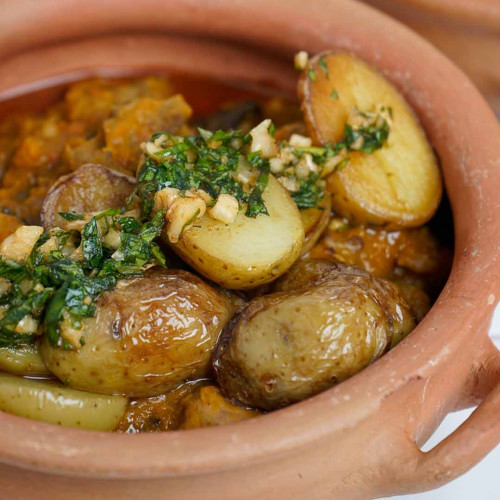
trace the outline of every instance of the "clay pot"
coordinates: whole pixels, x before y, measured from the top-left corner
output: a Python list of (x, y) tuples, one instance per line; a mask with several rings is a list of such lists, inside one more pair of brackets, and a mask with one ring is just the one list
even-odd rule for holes
[(441, 50), (466, 72), (483, 93), (496, 113), (500, 118), (500, 66), (499, 62), (500, 24), (500, 3), (495, 0), (363, 0), (402, 21), (430, 41)]
[[(403, 343), (370, 367), (344, 383), (302, 403), (253, 420), (231, 426), (148, 435), (117, 435), (60, 428), (6, 414), (0, 414), (0, 487), (5, 498), (61, 499), (65, 498), (278, 499), (330, 498), (357, 499), (419, 491), (439, 486), (469, 469), (500, 441), (500, 355), (486, 334), (500, 294), (500, 263), (497, 249), (500, 226), (498, 200), (500, 189), (500, 130), (493, 114), (466, 76), (430, 45), (403, 26), (368, 7), (345, 0), (286, 1), (256, 0), (140, 0), (64, 0), (16, 1), (0, 6), (0, 92), (7, 96), (17, 86), (60, 77), (74, 77), (96, 71), (171, 69), (271, 84), (291, 92), (297, 77), (289, 69), (293, 52), (303, 48), (312, 53), (329, 48), (353, 51), (381, 70), (401, 90), (417, 112), (439, 156), (453, 210), (456, 234), (456, 252), (451, 278), (430, 313)], [(465, 424), (431, 451), (423, 454), (419, 448), (449, 411), (483, 401)]]

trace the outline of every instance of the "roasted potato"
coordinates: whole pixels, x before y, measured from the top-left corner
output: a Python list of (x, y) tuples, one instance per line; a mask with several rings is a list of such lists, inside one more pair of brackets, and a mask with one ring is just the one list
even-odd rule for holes
[(183, 410), (183, 417), (180, 428), (187, 429), (224, 425), (238, 422), (259, 416), (260, 412), (255, 410), (239, 406), (232, 403), (225, 398), (218, 387), (210, 385), (200, 387), (195, 391), (185, 397), (182, 402)]
[(412, 311), (417, 321), (420, 322), (431, 308), (431, 301), (429, 295), (421, 288), (413, 284), (403, 281), (396, 281), (397, 286), (398, 285), (400, 294), (405, 300)]
[(315, 262), (301, 261), (293, 268), (289, 278), (285, 275), (277, 284), (278, 292), (254, 299), (226, 327), (220, 339), (214, 355), (214, 369), (224, 395), (245, 405), (266, 410), (272, 410), (310, 397), (355, 374), (386, 352), (391, 344), (397, 342), (416, 325), (413, 315), (395, 286), (386, 281), (375, 278), (362, 270), (323, 261)]
[(298, 88), (308, 132), (316, 143), (338, 142), (344, 136), (344, 126), (348, 124), (353, 112), (376, 112), (377, 105), (392, 109), (392, 121), (387, 145), (370, 155), (359, 152), (351, 152), (349, 164), (328, 176), (327, 186), (332, 195), (332, 206), (335, 212), (357, 223), (368, 223), (395, 228), (418, 226), (428, 221), (436, 211), (442, 195), (442, 182), (435, 156), (414, 114), (399, 92), (380, 74), (353, 55), (341, 53), (323, 53), (311, 59), (300, 80)]
[(241, 209), (234, 223), (226, 224), (207, 216), (198, 219), (193, 227), (183, 232), (178, 243), (170, 244), (166, 231), (163, 237), (166, 243), (170, 245), (178, 255), (202, 275), (224, 287), (231, 289), (250, 289), (271, 281), (285, 272), (299, 256), (304, 242), (304, 229), (299, 211), (288, 193), (272, 175), (262, 196), (270, 216), (260, 214), (255, 218), (246, 217)]
[[(185, 271), (152, 269), (145, 276), (120, 282), (117, 288), (104, 294), (98, 299), (96, 317), (83, 319), (82, 329), (75, 333), (81, 336), (83, 345), (78, 349), (70, 350), (52, 346), (46, 338), (41, 347), (41, 354), (49, 370), (72, 387), (104, 394), (121, 394), (133, 397), (155, 396), (170, 391), (185, 381), (194, 380), (208, 375), (213, 348), (221, 331), (231, 316), (232, 306), (226, 295), (219, 292), (194, 275)], [(72, 328), (63, 322), (61, 326), (61, 334), (63, 338), (67, 335), (65, 328)]]
[(126, 433), (153, 432), (158, 432), (178, 429), (183, 419), (183, 399), (194, 392), (202, 385), (206, 385), (208, 380), (198, 380), (200, 381), (189, 382), (181, 385), (170, 392), (153, 397), (133, 399), (129, 402), (127, 409), (119, 423), (116, 429), (117, 432)]
[(119, 396), (107, 396), (70, 389), (55, 382), (29, 379), (0, 373), (0, 410), (20, 416), (53, 424), (89, 430), (109, 431), (114, 430), (125, 411), (127, 402), (126, 398)]
[(27, 345), (10, 347), (0, 347), (0, 371), (2, 371), (16, 375), (38, 376), (42, 376), (46, 377), (51, 375), (50, 371), (47, 369), (39, 352), (39, 347), (35, 344), (31, 344)]
[(135, 184), (135, 179), (101, 165), (88, 164), (79, 168), (74, 172), (58, 179), (48, 192), (42, 206), (41, 217), (44, 228), (57, 227), (67, 230), (69, 222), (58, 214), (61, 212), (72, 212), (81, 213), (98, 212), (110, 208), (117, 208), (123, 206), (134, 188)]

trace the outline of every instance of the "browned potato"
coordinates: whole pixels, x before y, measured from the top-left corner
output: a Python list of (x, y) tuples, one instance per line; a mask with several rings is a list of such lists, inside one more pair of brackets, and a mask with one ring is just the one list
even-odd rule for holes
[(305, 240), (301, 254), (303, 255), (313, 248), (328, 225), (330, 218), (330, 197), (327, 193), (324, 200), (322, 203), (322, 208), (309, 208), (300, 210), (300, 212), (305, 232)]
[(135, 179), (101, 165), (88, 164), (81, 167), (71, 174), (59, 178), (49, 191), (42, 206), (41, 217), (42, 223), (45, 228), (52, 227), (59, 227), (66, 230), (69, 222), (60, 216), (59, 212), (72, 212), (81, 213), (98, 212), (110, 208), (117, 208), (123, 206), (134, 188), (135, 184)]
[(352, 117), (355, 112), (377, 112), (377, 105), (392, 109), (392, 117), (388, 144), (370, 155), (359, 152), (351, 152), (348, 165), (329, 176), (327, 185), (332, 195), (332, 206), (335, 212), (357, 223), (382, 224), (392, 228), (419, 226), (429, 220), (435, 212), (440, 202), (442, 191), (441, 177), (434, 154), (414, 114), (399, 92), (380, 74), (353, 55), (341, 53), (325, 53), (312, 58), (299, 83), (299, 92), (308, 132), (316, 143), (338, 142), (344, 134), (344, 127), (347, 123), (354, 125)]
[(197, 390), (200, 386), (209, 383), (205, 380), (186, 383), (167, 393), (152, 397), (134, 399), (129, 402), (127, 409), (116, 429), (117, 432), (128, 433), (151, 432), (158, 432), (178, 429), (183, 419), (183, 399)]
[(305, 399), (353, 375), (378, 358), (415, 326), (414, 317), (393, 284), (376, 278), (361, 270), (323, 261), (312, 263), (303, 260), (291, 269), (290, 278), (284, 276), (277, 285), (277, 290), (287, 290), (254, 299), (228, 325), (221, 336), (214, 357), (214, 366), (218, 381), (225, 396), (252, 407), (271, 410)]
[(99, 298), (95, 317), (85, 319), (81, 329), (75, 332), (70, 323), (62, 322), (60, 335), (64, 338), (80, 333), (84, 345), (78, 349), (70, 350), (54, 347), (45, 339), (40, 350), (49, 370), (72, 387), (93, 392), (108, 394), (121, 394), (133, 397), (153, 396), (170, 391), (185, 381), (198, 379), (208, 375), (213, 348), (221, 331), (232, 314), (232, 307), (226, 295), (222, 294), (194, 275), (185, 271), (175, 270), (151, 269), (145, 276), (120, 282), (117, 288), (104, 294)]
[(138, 99), (123, 107), (118, 111), (117, 115), (105, 121), (103, 126), (106, 146), (104, 150), (111, 152), (116, 167), (128, 173), (135, 173), (142, 153), (140, 147), (141, 143), (150, 139), (153, 134), (159, 131), (178, 133), (192, 114), (192, 110), (181, 95), (176, 95), (167, 99), (163, 100), (146, 97)]
[(212, 386), (204, 386), (185, 397), (182, 404), (184, 411), (183, 419), (180, 428), (187, 429), (224, 425), (234, 423), (253, 418), (259, 415), (259, 411), (239, 406), (232, 403), (225, 398), (218, 387)]

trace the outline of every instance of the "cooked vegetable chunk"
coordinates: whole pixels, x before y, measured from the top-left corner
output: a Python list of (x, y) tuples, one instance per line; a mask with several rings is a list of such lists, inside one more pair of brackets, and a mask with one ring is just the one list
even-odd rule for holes
[[(269, 215), (261, 214), (254, 218), (247, 217), (243, 211), (239, 212), (234, 222), (229, 225), (207, 216), (198, 219), (193, 227), (183, 233), (177, 243), (171, 245), (175, 252), (196, 270), (209, 279), (227, 288), (234, 289), (250, 289), (273, 280), (285, 272), (300, 255), (304, 239), (304, 230), (299, 211), (287, 192), (276, 180), (273, 176), (269, 176), (269, 184), (262, 195)], [(166, 234), (164, 239), (168, 241)]]
[(2, 371), (16, 375), (41, 376), (47, 376), (51, 374), (46, 367), (40, 354), (36, 344), (29, 344), (10, 347), (0, 347), (0, 371)]
[(73, 390), (54, 382), (28, 379), (0, 373), (0, 410), (17, 415), (53, 424), (89, 430), (108, 431), (114, 430), (125, 410), (127, 402), (126, 398), (119, 396), (107, 396)]
[(164, 100), (144, 97), (130, 103), (120, 109), (117, 115), (105, 121), (103, 125), (106, 146), (105, 151), (111, 152), (116, 167), (128, 173), (135, 173), (142, 153), (140, 146), (142, 142), (149, 140), (152, 135), (159, 131), (165, 131), (175, 133), (179, 132), (193, 112), (181, 95), (176, 95)]
[(106, 209), (122, 207), (133, 190), (135, 185), (135, 179), (101, 165), (86, 164), (79, 168), (74, 172), (58, 179), (48, 192), (43, 204), (41, 214), (42, 223), (45, 228), (56, 227), (67, 229), (70, 225), (68, 220), (60, 216), (59, 212), (73, 212), (80, 214), (99, 212)]
[(390, 283), (373, 277), (361, 270), (321, 261), (315, 262), (302, 261), (292, 268), (289, 279), (287, 275), (277, 283), (277, 293), (253, 299), (227, 326), (218, 344), (214, 358), (214, 366), (218, 381), (225, 395), (246, 405), (267, 410), (272, 410), (309, 397), (353, 375), (378, 358), (415, 326), (413, 315), (395, 287)]
[(156, 432), (166, 431), (178, 429), (183, 419), (183, 407), (182, 402), (185, 397), (196, 391), (199, 386), (208, 383), (206, 379), (183, 384), (167, 393), (151, 397), (134, 399), (129, 402), (127, 409), (116, 429), (119, 432), (125, 433)]
[(330, 226), (324, 233), (318, 244), (311, 249), (308, 255), (312, 258), (324, 258), (359, 267), (379, 277), (400, 281), (408, 278), (432, 293), (441, 288), (449, 272), (451, 260), (451, 252), (441, 246), (436, 238), (427, 227), (413, 228), (396, 231), (388, 231), (381, 229), (360, 226), (353, 227), (339, 219), (332, 219)]
[(82, 319), (82, 328), (75, 331), (70, 321), (61, 324), (61, 336), (65, 338), (76, 334), (80, 336), (82, 345), (79, 349), (69, 350), (53, 347), (46, 338), (40, 350), (48, 368), (62, 381), (70, 380), (71, 387), (106, 394), (122, 394), (134, 397), (154, 396), (172, 390), (182, 382), (206, 376), (209, 372), (211, 355), (219, 334), (231, 316), (232, 310), (227, 296), (217, 291), (189, 272), (177, 270), (151, 269), (145, 276), (120, 282), (116, 289), (105, 293), (98, 299), (96, 317)]
[[(328, 188), (332, 194), (332, 206), (336, 213), (358, 223), (382, 224), (393, 228), (418, 226), (428, 221), (436, 211), (442, 194), (442, 186), (440, 174), (433, 152), (414, 114), (398, 91), (383, 77), (364, 62), (349, 54), (323, 53), (311, 59), (299, 82), (299, 93), (308, 131), (317, 144), (335, 143), (346, 137), (355, 139), (353, 143), (358, 152), (349, 153), (349, 163), (331, 174), (328, 179)], [(371, 151), (389, 129), (388, 145), (368, 155), (364, 153)]]
[(204, 386), (185, 397), (182, 403), (184, 410), (183, 420), (180, 427), (184, 429), (200, 428), (210, 426), (216, 426), (239, 422), (245, 420), (258, 416), (260, 412), (233, 404), (224, 397), (218, 387), (212, 386)]

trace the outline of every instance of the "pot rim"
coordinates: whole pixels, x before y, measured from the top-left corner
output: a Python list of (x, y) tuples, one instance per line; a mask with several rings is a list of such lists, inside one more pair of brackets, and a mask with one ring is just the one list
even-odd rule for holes
[[(370, 417), (390, 395), (429, 377), (437, 365), (454, 355), (466, 335), (477, 335), (479, 345), (486, 341), (486, 330), (499, 295), (500, 263), (496, 255), (487, 254), (489, 248), (493, 248), (500, 233), (500, 219), (495, 199), (500, 183), (500, 133), (494, 115), (467, 77), (433, 47), (407, 28), (367, 6), (346, 0), (317, 0), (312, 6), (298, 0), (286, 2), (257, 0), (252, 2), (213, 0), (202, 5), (192, 0), (141, 0), (142, 13), (132, 12), (132, 2), (88, 0), (87, 7), (78, 19), (81, 37), (84, 29), (94, 30), (92, 34), (100, 34), (109, 21), (106, 11), (119, 4), (121, 9), (113, 20), (113, 31), (145, 28), (193, 33), (197, 36), (213, 36), (245, 43), (289, 57), (298, 48), (291, 35), (301, 35), (301, 45), (314, 53), (327, 47), (354, 52), (378, 68), (398, 87), (413, 106), (441, 157), (446, 185), (452, 204), (457, 232), (453, 269), (447, 284), (434, 306), (419, 326), (397, 347), (377, 362), (342, 384), (298, 404), (249, 421), (221, 427), (153, 434), (123, 435), (63, 428), (0, 413), (0, 462), (27, 468), (75, 476), (143, 478), (188, 475), (235, 468), (276, 457), (317, 441), (327, 434), (350, 427)], [(41, 30), (51, 24), (50, 16), (57, 12), (71, 24), (74, 20), (70, 14), (81, 2), (69, 0), (63, 4), (54, 0), (45, 0), (35, 4), (20, 0), (15, 8), (0, 20), (0, 37), (5, 42), (0, 50), (0, 58), (17, 53), (32, 43), (35, 18)], [(262, 24), (245, 31), (239, 29), (237, 19), (259, 14)], [(52, 34), (48, 29), (41, 44), (67, 38), (66, 28), (59, 23)], [(447, 103), (447, 116), (435, 116), (431, 96)], [(170, 9), (170, 16), (150, 21), (147, 15), (160, 7)], [(362, 43), (362, 30), (368, 30), (381, 44), (368, 47)], [(280, 24), (280, 12), (286, 20), (291, 8), (303, 25)], [(14, 31), (19, 27), (31, 34), (21, 41)], [(455, 81), (453, 92), (446, 92), (444, 82)], [(209, 26), (199, 17), (200, 12), (214, 20)], [(264, 14), (270, 3), (273, 9), (273, 17)], [(30, 19), (22, 18), (28, 7), (32, 10)], [(409, 51), (421, 57), (404, 58)], [(422, 59), (429, 68), (424, 75)], [(260, 37), (264, 31), (268, 34), (265, 41)]]

